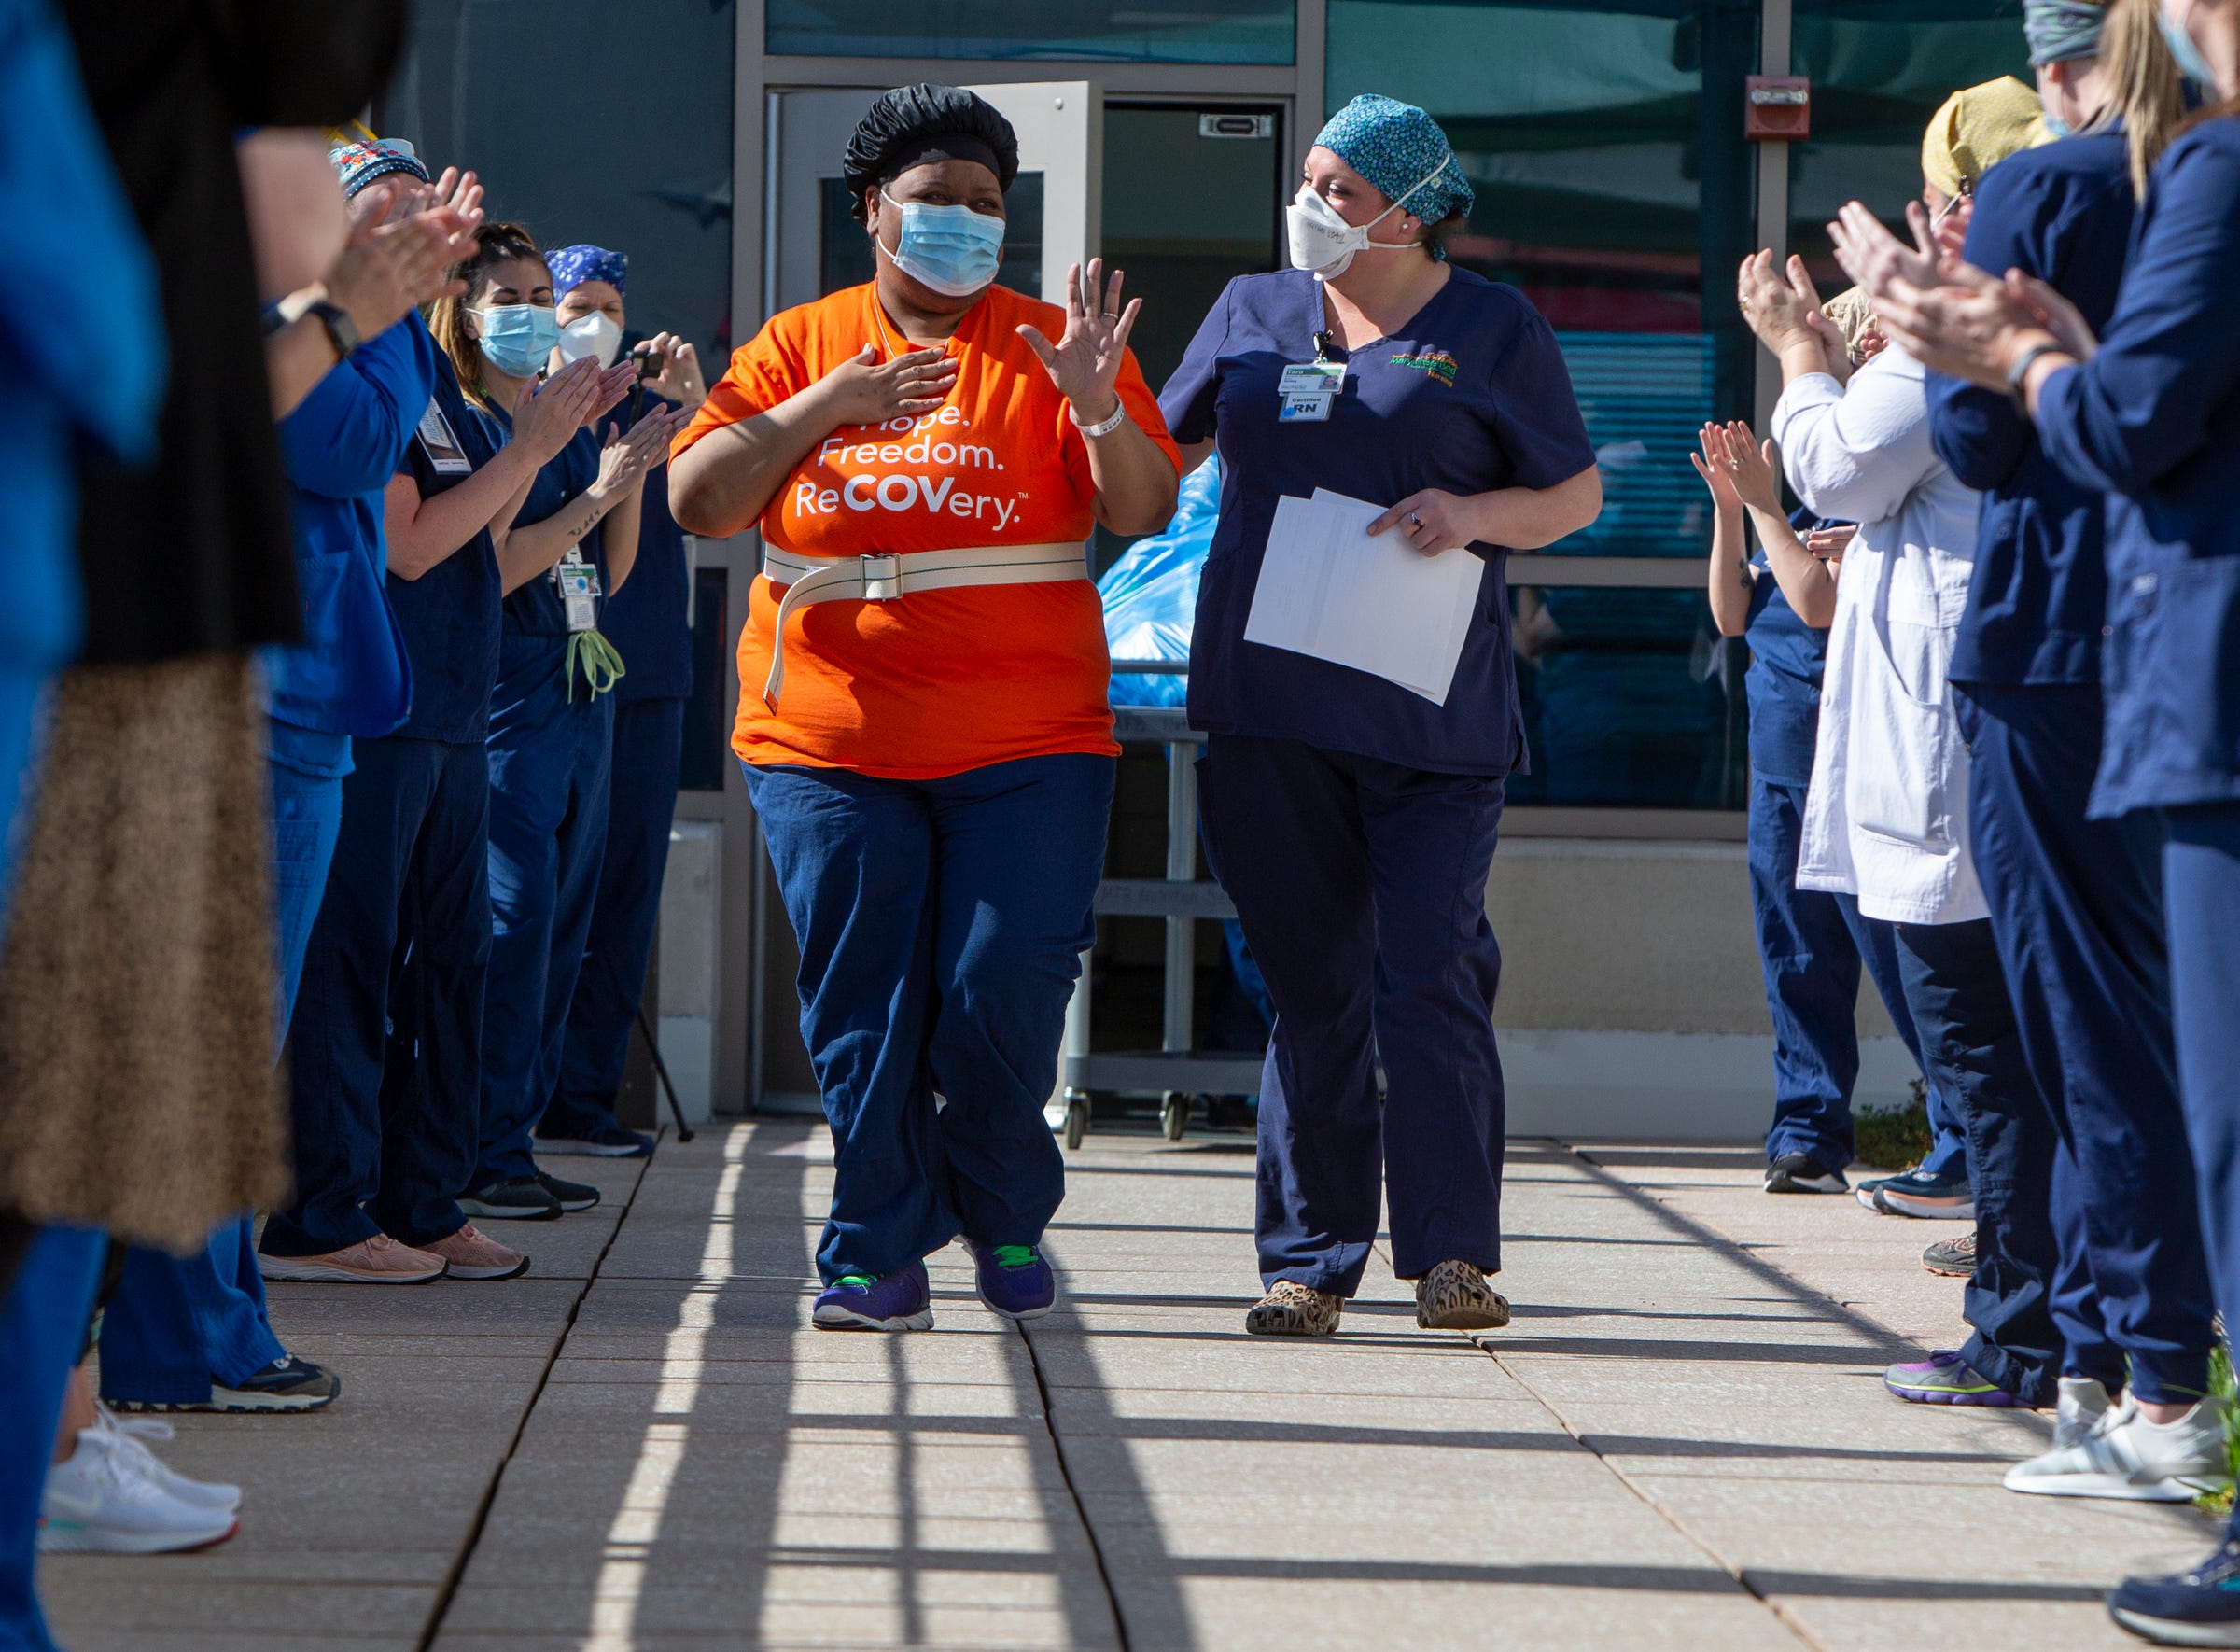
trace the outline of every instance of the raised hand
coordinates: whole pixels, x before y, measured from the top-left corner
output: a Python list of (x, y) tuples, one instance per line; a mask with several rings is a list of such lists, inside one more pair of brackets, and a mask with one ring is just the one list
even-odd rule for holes
[(1731, 421), (1718, 432), (1725, 466), (1742, 503), (1754, 510), (1782, 514), (1773, 443), (1769, 439), (1761, 444), (1746, 422)]
[(1699, 431), (1700, 454), (1692, 452), (1688, 455), (1689, 461), (1709, 490), (1716, 509), (1723, 513), (1741, 511), (1742, 502), (1734, 483), (1733, 469), (1727, 451), (1723, 428), (1716, 424), (1705, 423)]
[(1925, 290), (1903, 280), (1894, 283), (1888, 297), (1877, 299), (1877, 311), (1889, 336), (1928, 368), (1992, 388), (2006, 389), (2009, 367), (2034, 340), (2065, 344), (2028, 300), (2026, 287), (1997, 280), (1973, 266), (1961, 264), (1945, 271), (1944, 284)]
[(595, 374), (590, 406), (581, 423), (586, 427), (594, 425), (627, 395), (636, 381), (637, 364), (628, 358), (623, 358), (603, 369), (598, 369), (595, 357), (583, 357), (592, 362)]
[(2072, 301), (2040, 279), (2023, 273), (2018, 269), (2007, 272), (2006, 284), (2010, 293), (2024, 305), (2067, 353), (2080, 361), (2088, 361), (2097, 353), (2097, 338), (2090, 324)]
[(587, 357), (567, 364), (539, 385), (533, 378), (523, 385), (513, 410), (512, 443), (527, 452), (539, 466), (553, 458), (592, 416), (589, 411), (599, 390), (601, 377), (595, 358)]
[(835, 367), (819, 381), (815, 391), (825, 399), (834, 427), (875, 425), (894, 418), (917, 416), (940, 407), (957, 380), (958, 364), (942, 350), (925, 349), (910, 351), (881, 363), (877, 347), (867, 343), (856, 356)]
[(1827, 226), (1837, 260), (1845, 273), (1878, 303), (1899, 282), (1922, 290), (1938, 285), (1948, 259), (1937, 241), (1925, 212), (1918, 203), (1909, 203), (1906, 215), (1915, 241), (1911, 248), (1901, 242), (1863, 203), (1855, 200), (1841, 208), (1839, 218)]
[(587, 492), (602, 503), (641, 485), (647, 474), (666, 458), (670, 439), (690, 416), (680, 410), (656, 409), (643, 415), (626, 433), (610, 428), (602, 446), (599, 475)]
[(707, 386), (693, 344), (665, 331), (645, 342), (638, 349), (660, 355), (664, 365), (660, 372), (640, 382), (648, 391), (690, 409), (697, 408), (707, 398)]
[(452, 260), (455, 221), (446, 213), (433, 213), (364, 230), (342, 253), (322, 282), (326, 298), (348, 312), (361, 338), (372, 338), (403, 316), (410, 310), (441, 297), (464, 294), (466, 283), (446, 279), (445, 269)]
[(1085, 272), (1078, 263), (1069, 267), (1066, 290), (1066, 328), (1054, 345), (1039, 329), (1024, 323), (1015, 329), (1033, 350), (1081, 423), (1097, 425), (1112, 415), (1118, 403), (1115, 385), (1132, 328), (1141, 309), (1141, 298), (1120, 303), (1125, 273), (1113, 270), (1106, 282), (1102, 259), (1091, 259)]

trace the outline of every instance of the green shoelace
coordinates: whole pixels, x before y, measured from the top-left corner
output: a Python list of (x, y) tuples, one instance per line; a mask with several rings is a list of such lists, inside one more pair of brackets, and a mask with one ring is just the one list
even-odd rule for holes
[(875, 1277), (853, 1273), (843, 1275), (833, 1282), (836, 1287), (860, 1288), (868, 1288), (875, 1282)]
[(569, 634), (564, 668), (568, 700), (572, 704), (574, 681), (580, 670), (593, 698), (610, 690), (627, 670), (620, 654), (602, 634), (594, 630)]
[(1036, 1248), (1032, 1246), (1012, 1245), (992, 1246), (992, 1253), (1001, 1267), (1007, 1269), (1025, 1267), (1034, 1265), (1038, 1259)]

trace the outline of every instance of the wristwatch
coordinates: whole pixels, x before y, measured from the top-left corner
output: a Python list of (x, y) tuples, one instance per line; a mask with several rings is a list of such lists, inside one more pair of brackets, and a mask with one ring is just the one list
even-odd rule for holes
[(316, 316), (324, 327), (337, 353), (338, 358), (346, 359), (362, 342), (357, 328), (346, 310), (328, 301), (316, 300), (306, 305), (302, 313)]
[(2007, 389), (2017, 410), (2026, 420), (2029, 416), (2026, 390), (2027, 378), (2035, 364), (2042, 357), (2049, 355), (2067, 355), (2066, 349), (2058, 343), (2043, 342), (2030, 346), (2016, 360), (2007, 373)]

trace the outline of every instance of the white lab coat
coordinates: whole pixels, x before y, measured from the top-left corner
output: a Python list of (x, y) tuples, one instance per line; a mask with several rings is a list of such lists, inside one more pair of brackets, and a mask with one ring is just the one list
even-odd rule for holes
[(1864, 916), (1901, 923), (1951, 924), (1989, 916), (1968, 848), (1968, 758), (1951, 707), (1949, 666), (1968, 592), (1981, 497), (1957, 480), (1930, 446), (1924, 368), (1893, 346), (1860, 368), (1844, 387), (1825, 373), (1805, 376), (1789, 385), (1773, 412), (1772, 429), (1790, 484), (1813, 511), (1860, 525), (1842, 562), (1827, 657), (1815, 758), (1802, 826), (1798, 887), (1855, 894)]

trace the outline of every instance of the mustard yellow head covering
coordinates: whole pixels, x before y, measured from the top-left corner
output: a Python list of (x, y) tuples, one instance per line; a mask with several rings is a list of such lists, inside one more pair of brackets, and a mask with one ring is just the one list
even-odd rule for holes
[(2035, 90), (2010, 76), (1953, 92), (1930, 121), (1923, 141), (1922, 162), (1925, 178), (1947, 196), (1968, 193), (1994, 164), (2018, 152), (2049, 141), (2051, 134), (2043, 123), (2041, 101)]

